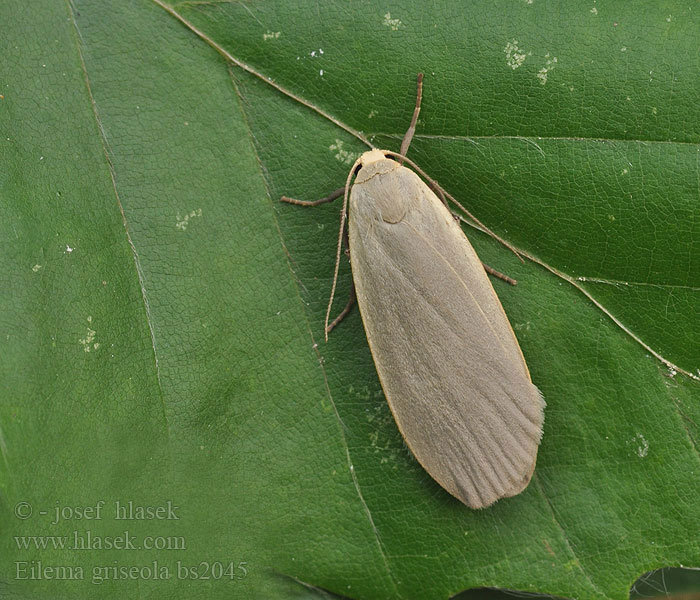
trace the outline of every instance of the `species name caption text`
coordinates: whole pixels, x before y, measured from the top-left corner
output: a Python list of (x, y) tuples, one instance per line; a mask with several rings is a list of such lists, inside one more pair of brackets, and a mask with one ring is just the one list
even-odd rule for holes
[[(248, 573), (248, 562), (223, 556), (205, 560), (192, 559), (164, 560), (176, 556), (168, 553), (188, 551), (187, 537), (183, 535), (146, 535), (134, 533), (133, 528), (141, 531), (150, 525), (175, 526), (181, 520), (180, 506), (169, 500), (158, 505), (144, 505), (131, 501), (116, 500), (112, 502), (101, 500), (91, 504), (64, 504), (57, 502), (51, 508), (37, 507), (28, 502), (18, 502), (14, 508), (14, 515), (21, 523), (12, 538), (18, 555), (12, 566), (14, 579), (20, 581), (87, 581), (98, 585), (108, 581), (146, 580), (241, 581)], [(143, 562), (130, 563), (111, 560), (103, 564), (93, 564), (100, 551), (149, 551), (157, 553), (155, 559), (149, 557)], [(31, 520), (41, 530), (33, 532), (25, 529)], [(60, 557), (61, 564), (50, 558), (52, 553)], [(55, 534), (47, 533), (47, 529), (61, 530)], [(111, 529), (115, 523), (124, 527), (117, 527), (116, 532)], [(89, 565), (80, 563), (82, 559), (89, 561)], [(102, 531), (107, 526), (110, 532)]]

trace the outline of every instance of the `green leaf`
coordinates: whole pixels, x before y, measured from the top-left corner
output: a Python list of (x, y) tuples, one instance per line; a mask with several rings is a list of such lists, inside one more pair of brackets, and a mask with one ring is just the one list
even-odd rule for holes
[[(3, 594), (20, 598), (231, 598), (445, 598), (467, 588), (488, 586), (582, 598), (626, 598), (636, 577), (659, 566), (698, 566), (700, 384), (697, 380), (700, 319), (697, 203), (700, 99), (696, 60), (698, 16), (691, 3), (667, 2), (643, 7), (618, 1), (577, 4), (531, 0), (486, 3), (248, 2), (75, 1), (66, 3), (6, 1), (2, 52), (7, 68), (0, 95), (3, 262), (0, 460)], [(524, 252), (524, 263), (484, 233), (465, 228), (482, 260), (520, 281), (516, 288), (494, 281), (536, 383), (547, 400), (545, 430), (534, 478), (525, 493), (481, 511), (470, 510), (443, 491), (417, 464), (403, 442), (383, 397), (358, 313), (352, 313), (324, 345), (322, 329), (335, 258), (339, 207), (328, 205), (313, 211), (278, 203), (281, 194), (313, 200), (342, 185), (354, 158), (371, 144), (396, 151), (412, 114), (417, 72), (425, 72), (423, 107), (410, 156), (486, 225)], [(349, 291), (350, 269), (342, 260), (336, 311)]]

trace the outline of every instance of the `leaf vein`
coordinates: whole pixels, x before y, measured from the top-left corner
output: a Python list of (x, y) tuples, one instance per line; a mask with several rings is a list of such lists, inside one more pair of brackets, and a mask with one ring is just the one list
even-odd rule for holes
[[(346, 461), (356, 493), (371, 527), (376, 545), (387, 573), (397, 595), (401, 598), (396, 578), (390, 564), (388, 556), (372, 514), (363, 494), (355, 471), (345, 430), (345, 426), (335, 403), (329, 384), (326, 370), (309, 322), (305, 317), (305, 324), (320, 366), (326, 393), (334, 412), (338, 425), (341, 441), (345, 454)], [(261, 178), (267, 191), (268, 198), (272, 197), (262, 164), (257, 151), (254, 137), (245, 110), (245, 103), (232, 71), (230, 68), (229, 73), (237, 96), (239, 100), (240, 108), (249, 135)], [(277, 218), (273, 215), (274, 223), (287, 258), (287, 264), (291, 274), (297, 290), (297, 296), (301, 302), (299, 291), (300, 283), (293, 271)]]
[(94, 117), (99, 133), (101, 145), (107, 162), (116, 202), (121, 216), (124, 232), (131, 252), (139, 283), (141, 297), (143, 302), (153, 355), (156, 378), (161, 406), (167, 434), (169, 432), (169, 424), (165, 404), (164, 392), (161, 379), (159, 361), (159, 355), (153, 320), (146, 288), (145, 279), (139, 255), (130, 233), (127, 219), (117, 186), (115, 168), (111, 157), (111, 153), (100, 115), (92, 91), (85, 61), (81, 45), (82, 37), (76, 21), (72, 3), (68, 0), (67, 5), (71, 20), (78, 39), (76, 45), (87, 92), (89, 97)]
[(602, 590), (601, 591), (584, 568), (574, 549), (573, 545), (570, 540), (563, 526), (559, 520), (552, 504), (546, 493), (543, 485), (540, 480), (536, 472), (533, 477), (536, 481), (541, 495), (547, 504), (553, 520), (560, 532), (566, 546), (573, 556), (580, 571), (595, 592), (602, 598), (611, 599)]

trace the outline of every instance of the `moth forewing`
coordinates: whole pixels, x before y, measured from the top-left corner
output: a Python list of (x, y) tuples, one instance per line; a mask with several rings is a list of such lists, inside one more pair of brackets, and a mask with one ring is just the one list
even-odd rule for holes
[(362, 319), (378, 375), (390, 407), (406, 443), (427, 472), (448, 491), (474, 509), (485, 507), (501, 498), (516, 495), (528, 485), (533, 471), (542, 430), (544, 401), (531, 378), (512, 329), (482, 265), (464, 233), (440, 200), (415, 173), (374, 149), (360, 157), (360, 168), (350, 192), (349, 215), (349, 244), (353, 278)]

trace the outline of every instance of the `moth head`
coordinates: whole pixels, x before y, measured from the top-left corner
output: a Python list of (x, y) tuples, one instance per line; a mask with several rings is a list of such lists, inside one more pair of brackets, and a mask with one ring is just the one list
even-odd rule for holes
[(382, 150), (376, 149), (372, 149), (362, 154), (359, 160), (361, 166), (364, 167), (374, 162), (386, 159), (385, 152)]
[(388, 173), (399, 167), (398, 163), (387, 156), (388, 151), (376, 149), (373, 149), (364, 153), (358, 158), (353, 167), (351, 173), (356, 175), (355, 184), (363, 183), (375, 175)]

